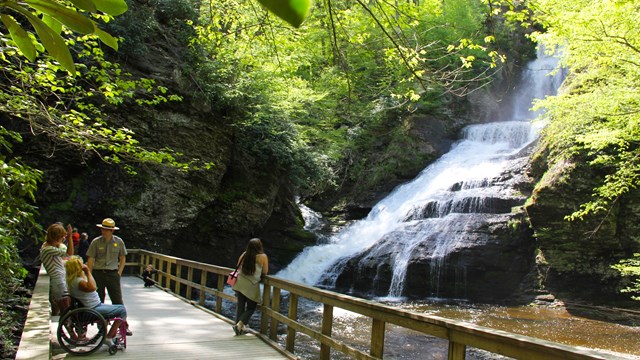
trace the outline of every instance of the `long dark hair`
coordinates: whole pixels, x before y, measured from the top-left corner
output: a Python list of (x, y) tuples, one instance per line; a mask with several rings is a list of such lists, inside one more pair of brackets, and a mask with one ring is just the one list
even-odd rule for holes
[(242, 261), (242, 273), (246, 275), (254, 275), (256, 268), (256, 255), (264, 253), (263, 248), (262, 241), (258, 238), (253, 238), (249, 240)]

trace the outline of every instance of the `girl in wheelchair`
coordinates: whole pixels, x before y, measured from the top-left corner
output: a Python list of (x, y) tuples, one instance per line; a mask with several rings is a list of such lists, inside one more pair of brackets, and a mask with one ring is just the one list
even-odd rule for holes
[(104, 342), (110, 345), (114, 344), (114, 338), (118, 333), (119, 328), (126, 329), (126, 322), (127, 314), (125, 306), (121, 304), (105, 304), (101, 303), (96, 288), (96, 283), (88, 267), (79, 256), (73, 256), (65, 263), (66, 279), (70, 295), (86, 308), (93, 309), (106, 319), (115, 319), (114, 323), (109, 331), (106, 335)]

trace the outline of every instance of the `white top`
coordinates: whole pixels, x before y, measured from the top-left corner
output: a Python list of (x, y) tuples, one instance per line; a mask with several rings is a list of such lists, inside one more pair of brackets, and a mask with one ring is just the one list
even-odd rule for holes
[(97, 307), (101, 304), (100, 299), (96, 291), (88, 292), (83, 291), (79, 289), (79, 285), (80, 281), (88, 281), (84, 276), (82, 277), (76, 277), (71, 284), (70, 292), (71, 296), (81, 302), (84, 307), (93, 308)]

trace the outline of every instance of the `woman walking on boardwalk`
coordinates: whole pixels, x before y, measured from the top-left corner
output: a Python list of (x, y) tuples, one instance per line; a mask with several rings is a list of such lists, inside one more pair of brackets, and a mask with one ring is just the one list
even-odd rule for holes
[(232, 287), (236, 294), (237, 298), (236, 323), (233, 327), (234, 332), (238, 335), (244, 333), (244, 328), (255, 311), (260, 300), (260, 283), (262, 276), (267, 275), (268, 271), (268, 257), (264, 252), (261, 240), (257, 238), (251, 238), (245, 251), (239, 258), (237, 263), (239, 268), (237, 281)]

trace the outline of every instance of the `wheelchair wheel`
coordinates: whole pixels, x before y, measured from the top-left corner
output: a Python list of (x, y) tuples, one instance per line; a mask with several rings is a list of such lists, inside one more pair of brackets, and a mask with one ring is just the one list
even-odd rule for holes
[(60, 319), (57, 332), (58, 341), (61, 346), (66, 352), (77, 355), (87, 355), (96, 351), (101, 347), (108, 330), (106, 322), (102, 315), (93, 309), (85, 308), (78, 308), (67, 313)]

